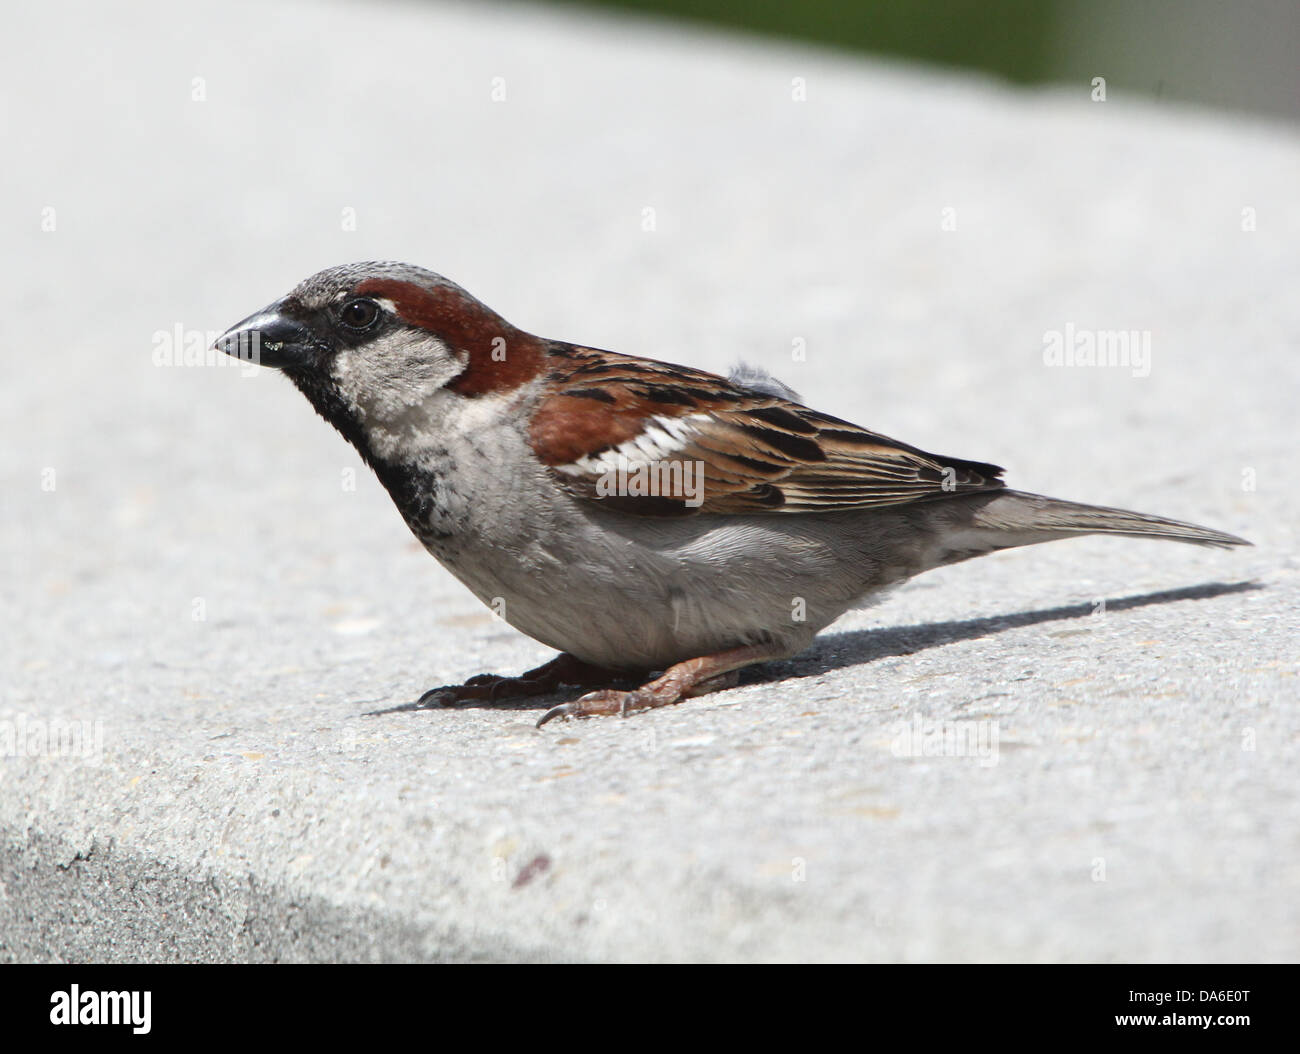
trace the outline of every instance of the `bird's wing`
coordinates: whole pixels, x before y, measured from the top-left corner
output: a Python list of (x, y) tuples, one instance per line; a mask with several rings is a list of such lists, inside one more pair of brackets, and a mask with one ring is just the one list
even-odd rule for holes
[(736, 385), (716, 375), (676, 365), (561, 345), (552, 350), (551, 390), (532, 416), (531, 436), (534, 449), (557, 481), (574, 495), (632, 513), (651, 515), (805, 513), (877, 508), (1002, 488), (1001, 469), (995, 465), (937, 456), (765, 392)]

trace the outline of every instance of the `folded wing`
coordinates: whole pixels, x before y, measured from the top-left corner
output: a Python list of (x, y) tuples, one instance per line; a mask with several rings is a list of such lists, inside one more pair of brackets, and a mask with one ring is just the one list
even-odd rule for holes
[(532, 427), (533, 446), (558, 481), (575, 496), (641, 515), (745, 514), (756, 513), (789, 514), (867, 509), (1003, 488), (1001, 467), (934, 455), (765, 392), (746, 388), (709, 373), (655, 361), (619, 356), (594, 359), (589, 349), (559, 345), (553, 352), (559, 391), (548, 396), (535, 414)]

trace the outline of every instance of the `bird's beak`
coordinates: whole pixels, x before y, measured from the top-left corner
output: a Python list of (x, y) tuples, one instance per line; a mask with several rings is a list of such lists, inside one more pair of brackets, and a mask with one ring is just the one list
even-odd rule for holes
[(287, 313), (285, 301), (279, 301), (234, 325), (213, 344), (216, 349), (242, 360), (277, 369), (303, 365), (309, 361), (320, 342), (308, 326)]

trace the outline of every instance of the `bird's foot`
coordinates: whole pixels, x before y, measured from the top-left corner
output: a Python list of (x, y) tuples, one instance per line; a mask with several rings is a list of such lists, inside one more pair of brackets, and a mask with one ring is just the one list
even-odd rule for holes
[(626, 717), (635, 712), (673, 704), (687, 698), (694, 697), (735, 686), (739, 678), (738, 672), (733, 671), (698, 683), (685, 690), (676, 690), (673, 685), (662, 685), (663, 678), (632, 691), (604, 690), (589, 693), (578, 700), (551, 708), (538, 722), (537, 728), (556, 717), (575, 718), (616, 715)]
[(493, 702), (510, 698), (518, 698), (544, 694), (554, 691), (564, 684), (579, 685), (606, 684), (618, 677), (611, 671), (585, 663), (567, 654), (561, 654), (556, 659), (516, 677), (482, 674), (471, 677), (461, 684), (438, 687), (424, 692), (416, 701), (366, 713), (370, 716), (399, 712), (446, 708), (477, 701)]
[(738, 682), (738, 669), (755, 663), (783, 656), (786, 650), (767, 645), (754, 645), (730, 650), (676, 664), (657, 679), (633, 691), (601, 690), (590, 693), (573, 702), (559, 705), (548, 710), (537, 723), (537, 728), (556, 718), (582, 718), (613, 715), (626, 716), (636, 712), (674, 704), (682, 700), (733, 686)]

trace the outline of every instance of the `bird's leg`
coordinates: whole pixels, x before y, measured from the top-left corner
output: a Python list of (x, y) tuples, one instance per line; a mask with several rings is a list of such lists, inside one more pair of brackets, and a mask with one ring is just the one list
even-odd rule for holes
[(685, 698), (701, 695), (734, 685), (737, 679), (735, 672), (741, 668), (759, 662), (783, 657), (789, 653), (787, 648), (771, 644), (761, 644), (731, 649), (711, 655), (691, 659), (674, 665), (658, 678), (633, 691), (603, 690), (590, 693), (573, 702), (553, 707), (539, 720), (538, 727), (557, 717), (586, 717), (617, 714), (625, 716), (637, 711), (671, 705)]
[(506, 677), (490, 674), (475, 675), (459, 685), (444, 686), (426, 691), (414, 702), (371, 712), (367, 716), (403, 711), (444, 708), (476, 700), (491, 701), (545, 694), (565, 685), (590, 686), (618, 681), (621, 675), (615, 671), (585, 663), (565, 652), (543, 665), (515, 677)]

